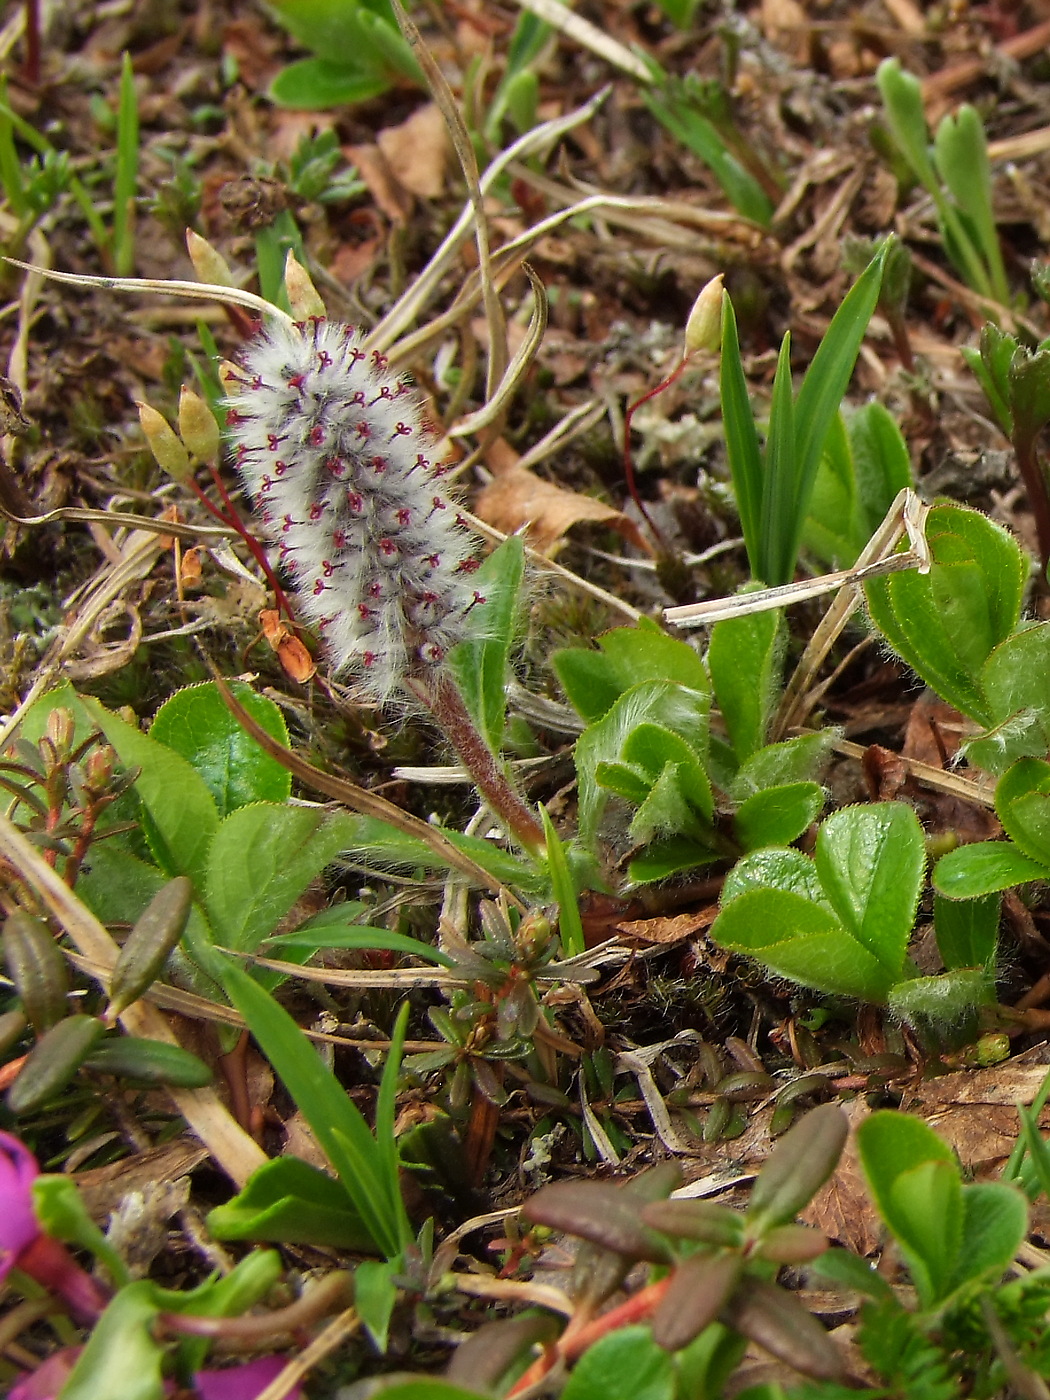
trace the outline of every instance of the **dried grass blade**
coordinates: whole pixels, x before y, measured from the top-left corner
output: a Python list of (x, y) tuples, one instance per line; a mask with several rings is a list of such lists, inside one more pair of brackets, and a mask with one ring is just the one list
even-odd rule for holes
[[(7, 858), (36, 892), (80, 952), (98, 964), (105, 985), (119, 950), (107, 931), (7, 817), (0, 815), (0, 854)], [(268, 1160), (265, 1154), (232, 1118), (213, 1089), (188, 1090), (171, 1088), (168, 1092), (194, 1132), (199, 1136), (220, 1166), (238, 1186), (243, 1186), (254, 1171)], [(127, 1033), (175, 1045), (179, 1044), (166, 1019), (155, 1008), (140, 1000), (130, 1006), (119, 1018)]]

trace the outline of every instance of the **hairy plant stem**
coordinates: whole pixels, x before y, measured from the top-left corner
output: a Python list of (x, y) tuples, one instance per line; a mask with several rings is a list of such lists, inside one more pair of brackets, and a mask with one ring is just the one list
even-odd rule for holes
[(545, 849), (543, 828), (512, 784), (503, 767), (482, 739), (454, 683), (445, 676), (407, 677), (405, 685), (428, 709), (454, 748), (483, 797), (517, 842), (532, 855), (542, 855)]

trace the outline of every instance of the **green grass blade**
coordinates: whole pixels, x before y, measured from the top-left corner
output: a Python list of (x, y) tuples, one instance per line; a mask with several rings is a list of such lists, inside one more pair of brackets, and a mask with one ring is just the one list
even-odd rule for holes
[(885, 244), (846, 296), (832, 320), (801, 385), (795, 405), (796, 439), (796, 524), (789, 552), (792, 569), (800, 544), (802, 529), (827, 436), (849, 384), (864, 336), (879, 297), (886, 246)]
[(377, 1144), (363, 1117), (287, 1011), (243, 970), (228, 962), (219, 971), (224, 988), (316, 1136), (336, 1170), (356, 1210), (368, 1224), (377, 1244), (390, 1259), (400, 1254), (402, 1225), (391, 1205), (398, 1185), (388, 1179), (388, 1162), (377, 1150)]
[(388, 1190), (390, 1217), (396, 1222), (402, 1250), (411, 1243), (413, 1234), (401, 1194), (399, 1177), (400, 1163), (395, 1133), (396, 1097), (410, 1008), (406, 1000), (399, 1010), (383, 1070), (376, 1104), (375, 1135), (378, 1174)]
[(559, 907), (559, 931), (563, 958), (581, 957), (586, 951), (583, 928), (577, 898), (564, 848), (555, 830), (546, 809), (541, 805), (539, 810), (544, 829), (548, 867), (553, 895)]
[(767, 439), (761, 513), (761, 578), (771, 586), (790, 582), (794, 569), (793, 541), (800, 536), (808, 500), (802, 501), (798, 492), (794, 406), (790, 364), (790, 333), (783, 336), (773, 385), (769, 431)]
[(643, 98), (652, 113), (677, 139), (710, 167), (730, 202), (739, 214), (766, 228), (770, 226), (774, 209), (771, 201), (753, 176), (744, 169), (728, 149), (712, 123), (693, 109), (687, 101), (676, 99), (668, 94), (658, 97), (650, 93), (643, 93)]
[(134, 268), (135, 197), (137, 192), (139, 152), (139, 122), (136, 93), (130, 57), (126, 51), (123, 56), (118, 111), (112, 249), (114, 271), (117, 276), (130, 276)]
[(762, 458), (747, 385), (742, 366), (735, 315), (730, 298), (727, 294), (723, 299), (720, 395), (727, 451), (742, 529), (753, 577), (767, 583), (759, 571), (761, 546), (760, 517), (763, 483)]
[(22, 175), (21, 165), (14, 142), (14, 130), (8, 103), (6, 76), (0, 76), (0, 182), (12, 211), (19, 219), (24, 218), (29, 211)]

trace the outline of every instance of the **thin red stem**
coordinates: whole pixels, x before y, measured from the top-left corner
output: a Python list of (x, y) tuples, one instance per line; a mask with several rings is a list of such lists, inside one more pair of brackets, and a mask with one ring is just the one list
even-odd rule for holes
[(529, 1388), (552, 1370), (559, 1360), (573, 1361), (603, 1337), (613, 1331), (645, 1320), (651, 1316), (665, 1295), (671, 1282), (672, 1274), (641, 1289), (623, 1303), (598, 1317), (575, 1327), (571, 1320), (561, 1338), (528, 1368), (508, 1393), (508, 1399)]
[(682, 374), (688, 362), (688, 355), (683, 357), (671, 375), (628, 406), (625, 412), (624, 427), (624, 474), (628, 491), (649, 527), (660, 549), (667, 552), (668, 548), (665, 538), (655, 523), (638, 491), (635, 477), (630, 443), (631, 423), (635, 412), (646, 403), (672, 385)]
[(283, 612), (289, 620), (295, 620), (290, 603), (275, 576), (262, 546), (244, 526), (226, 489), (214, 467), (209, 467), (211, 476), (227, 509), (225, 513), (213, 504), (192, 477), (188, 479), (188, 485), (211, 515), (227, 527), (235, 530), (243, 541), (262, 570), (274, 594), (278, 609)]

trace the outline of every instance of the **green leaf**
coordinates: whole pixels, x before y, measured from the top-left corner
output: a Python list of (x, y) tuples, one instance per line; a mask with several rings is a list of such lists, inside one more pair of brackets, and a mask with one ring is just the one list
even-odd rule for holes
[(819, 904), (787, 890), (752, 889), (737, 895), (723, 907), (710, 932), (710, 939), (724, 948), (756, 958), (776, 974), (825, 993), (852, 996), (868, 1002), (883, 1003), (896, 977)]
[(578, 648), (566, 648), (554, 653), (552, 659), (555, 671), (572, 704), (587, 721), (602, 718), (622, 694), (635, 685), (648, 681), (665, 680), (706, 693), (710, 688), (703, 660), (690, 645), (665, 633), (652, 620), (642, 617), (637, 626), (613, 629), (597, 639), (600, 651)]
[(842, 809), (824, 821), (816, 842), (815, 865), (823, 890), (839, 918), (852, 935), (873, 954), (894, 981), (900, 976), (926, 868), (923, 832), (913, 809), (902, 803), (879, 803)]
[(473, 577), (484, 604), (472, 613), (479, 634), (452, 647), (447, 659), (450, 670), (466, 706), (488, 748), (494, 754), (499, 754), (503, 741), (506, 714), (506, 685), (509, 660), (519, 613), (519, 597), (524, 575), (524, 543), (520, 536), (510, 536), (483, 563)]
[[(86, 867), (77, 880), (77, 894), (104, 924), (134, 923), (168, 881), (167, 876), (156, 867), (123, 850), (112, 840), (93, 844), (88, 855)], [(186, 935), (209, 940), (211, 935), (202, 910), (195, 903), (190, 910)]]
[[(178, 690), (158, 711), (150, 729), (150, 737), (182, 756), (200, 775), (214, 799), (221, 817), (240, 807), (256, 801), (286, 802), (291, 792), (291, 774), (243, 730), (222, 699), (213, 681)], [(232, 682), (230, 688), (236, 699), (270, 736), (286, 747), (289, 733), (278, 705), (242, 682)]]
[(913, 474), (907, 445), (896, 420), (883, 404), (873, 401), (848, 414), (846, 421), (849, 441), (853, 459), (865, 543), (883, 519), (900, 490), (912, 485)]
[(882, 97), (893, 136), (911, 167), (928, 192), (934, 193), (939, 187), (928, 149), (929, 136), (920, 84), (915, 77), (901, 68), (899, 58), (889, 58), (880, 64), (876, 74), (876, 82)]
[(655, 784), (670, 767), (677, 770), (682, 802), (683, 831), (690, 820), (690, 812), (697, 812), (706, 826), (713, 819), (714, 799), (707, 775), (692, 745), (670, 729), (657, 724), (641, 723), (630, 732), (623, 746), (622, 758), (634, 771), (641, 770), (649, 784)]
[(577, 1363), (561, 1393), (562, 1400), (673, 1400), (675, 1393), (674, 1372), (671, 1357), (654, 1342), (649, 1327), (633, 1326), (619, 1329), (604, 1337), (588, 1349)]
[(795, 401), (796, 446), (795, 487), (787, 549), (783, 556), (786, 572), (782, 579), (768, 582), (788, 582), (793, 572), (810, 498), (826, 440), (851, 379), (861, 344), (878, 300), (885, 252), (882, 248), (847, 294), (835, 314), (809, 366)]
[(166, 1347), (154, 1337), (154, 1327), (159, 1311), (156, 1285), (146, 1279), (126, 1286), (118, 1292), (98, 1320), (61, 1391), (62, 1400), (97, 1400), (103, 1396), (120, 1396), (122, 1400), (160, 1400), (165, 1391), (161, 1369)]
[(206, 1225), (214, 1238), (221, 1240), (241, 1240), (312, 1245), (370, 1253), (378, 1249), (366, 1224), (356, 1212), (343, 1187), (325, 1173), (294, 1157), (285, 1156), (269, 1161), (255, 1171), (243, 1189), (233, 1199), (209, 1212)]
[(1050, 420), (1050, 349), (1042, 349), (1032, 352), (1021, 346), (1013, 355), (1008, 372), (1008, 389), (1013, 428), (1012, 439), (1015, 445), (1032, 443)]
[(999, 893), (995, 892), (976, 898), (961, 900), (950, 899), (938, 892), (934, 901), (934, 924), (937, 944), (946, 969), (981, 967), (994, 974), (998, 942), (1001, 899)]
[(871, 617), (894, 651), (942, 697), (985, 726), (995, 722), (982, 685), (983, 667), (991, 651), (1015, 631), (1020, 616), (1021, 598), (1027, 575), (1027, 559), (1010, 534), (979, 513), (957, 505), (939, 505), (931, 510), (927, 523), (927, 536), (935, 564), (926, 576), (910, 570), (866, 581), (864, 586)]
[(125, 765), (142, 769), (134, 787), (149, 818), (147, 833), (150, 847), (161, 868), (168, 876), (189, 875), (198, 891), (203, 887), (208, 848), (219, 822), (216, 805), (205, 783), (188, 762), (165, 745), (142, 733), (134, 726), (108, 711), (96, 700), (85, 698), (82, 703)]
[(767, 848), (745, 855), (727, 874), (720, 897), (723, 908), (742, 894), (755, 889), (783, 890), (823, 906), (830, 915), (833, 911), (821, 886), (814, 862), (811, 858), (794, 849)]
[(585, 953), (586, 947), (583, 928), (574, 884), (563, 846), (556, 832), (546, 808), (541, 805), (539, 809), (544, 831), (548, 870), (551, 883), (551, 891), (558, 906), (558, 921), (562, 955), (566, 957), (579, 957)]
[(731, 154), (712, 123), (692, 108), (686, 95), (678, 96), (666, 90), (658, 96), (651, 92), (642, 92), (643, 99), (650, 110), (675, 138), (710, 166), (727, 197), (737, 212), (763, 227), (769, 228), (774, 210), (770, 200), (756, 180)]
[(391, 84), (391, 79), (374, 72), (368, 67), (359, 68), (316, 58), (308, 58), (289, 64), (277, 73), (270, 85), (268, 97), (279, 106), (303, 110), (321, 110), (337, 106), (349, 106), (368, 101), (387, 91)]
[(981, 329), (978, 351), (966, 346), (962, 352), (967, 363), (980, 382), (998, 423), (1007, 437), (1012, 439), (1014, 426), (1011, 402), (1009, 371), (1019, 347), (1017, 338), (987, 322)]
[(816, 733), (803, 735), (760, 748), (742, 764), (730, 784), (729, 795), (734, 802), (741, 802), (758, 792), (787, 784), (818, 780), (828, 760), (839, 733), (832, 725)]
[(988, 732), (969, 741), (964, 748), (968, 761), (1000, 775), (1014, 762), (1023, 757), (1043, 757), (1050, 749), (1050, 623), (1040, 623), (1017, 631), (994, 648), (983, 665), (980, 680), (994, 724)]
[(802, 546), (829, 567), (835, 569), (851, 566), (872, 532), (865, 533), (862, 523), (855, 463), (842, 412), (832, 422), (815, 480), (802, 535)]
[(768, 789), (755, 794), (744, 802), (734, 816), (734, 831), (741, 846), (747, 851), (770, 846), (782, 846), (796, 839), (817, 819), (824, 804), (824, 791), (818, 784), (803, 782)]
[(934, 869), (932, 878), (935, 889), (949, 899), (963, 900), (974, 899), (1008, 889), (1030, 881), (1050, 879), (1050, 866), (1031, 859), (1009, 840), (969, 844), (950, 852), (940, 859)]
[(397, 1301), (398, 1289), (395, 1279), (402, 1266), (396, 1261), (392, 1263), (365, 1262), (358, 1265), (354, 1273), (355, 1308), (381, 1356), (386, 1353), (390, 1321)]
[(590, 848), (596, 838), (606, 798), (597, 783), (597, 768), (601, 762), (619, 762), (623, 747), (633, 730), (641, 723), (660, 725), (683, 738), (698, 756), (702, 756), (706, 748), (709, 700), (707, 692), (689, 688), (667, 681), (652, 680), (636, 685), (622, 694), (609, 711), (582, 734), (576, 744), (575, 759), (579, 782), (579, 840), (585, 847)]
[(367, 1222), (379, 1248), (391, 1259), (400, 1255), (408, 1232), (396, 1174), (392, 1182), (385, 1168), (388, 1157), (380, 1151), (361, 1114), (285, 1009), (240, 968), (224, 961), (219, 973), (226, 993), (245, 1019), (260, 1048), (282, 1080), (291, 1097), (305, 1117), (330, 1162), (334, 1166), (358, 1216)]
[(643, 845), (657, 838), (685, 836), (703, 845), (708, 844), (708, 835), (714, 841), (709, 822), (697, 813), (693, 804), (696, 791), (693, 785), (696, 764), (690, 766), (674, 763), (666, 763), (632, 820), (629, 830), (630, 837), (636, 844)]
[(1044, 866), (1050, 866), (1050, 764), (1042, 760), (1027, 758), (1016, 762), (997, 783), (995, 794), (995, 811), (1006, 833), (1025, 855)]
[(893, 1299), (892, 1289), (876, 1270), (873, 1262), (862, 1259), (846, 1248), (833, 1247), (807, 1265), (807, 1272), (810, 1278), (858, 1292), (867, 1297), (883, 1301)]
[[(790, 581), (794, 568), (803, 519), (794, 520), (800, 509), (798, 443), (796, 439), (795, 406), (790, 363), (790, 332), (784, 332), (773, 382), (766, 449), (761, 514), (761, 554), (757, 573), (774, 585)], [(756, 748), (764, 738), (764, 731), (756, 740)], [(808, 493), (803, 510), (808, 508)]]
[(757, 568), (761, 555), (761, 509), (764, 475), (762, 456), (740, 352), (735, 314), (730, 296), (723, 297), (720, 385), (721, 407), (726, 440), (726, 448), (740, 521), (754, 580), (769, 584), (772, 580), (762, 580)]
[[(340, 819), (346, 823), (347, 837), (346, 850), (355, 854), (371, 868), (443, 870), (448, 867), (429, 845), (418, 838), (404, 833), (391, 824), (375, 818), (340, 813)], [(502, 883), (524, 892), (542, 894), (546, 887), (546, 877), (536, 866), (503, 851), (491, 841), (443, 828), (446, 838)]]
[(978, 1009), (995, 1001), (994, 977), (982, 968), (969, 967), (957, 969), (937, 976), (923, 976), (897, 982), (889, 993), (888, 1004), (892, 1015), (912, 1028), (933, 1052), (957, 1049), (976, 1040), (980, 1032)]
[(741, 765), (765, 745), (768, 724), (779, 695), (786, 637), (782, 610), (768, 610), (719, 621), (712, 628), (707, 660), (716, 702), (722, 714), (735, 755)]
[(85, 1067), (97, 1073), (103, 1073), (145, 1084), (165, 1084), (185, 1088), (199, 1088), (211, 1083), (214, 1077), (211, 1069), (195, 1054), (181, 1046), (142, 1037), (118, 1036), (101, 1042), (84, 1061)]
[(993, 209), (992, 184), (985, 131), (977, 111), (969, 104), (963, 104), (955, 114), (948, 114), (940, 121), (935, 138), (934, 158), (938, 172), (973, 231), (975, 245), (982, 257), (989, 276), (989, 282), (995, 298), (1004, 304), (1009, 301), (1009, 291)]
[(688, 838), (679, 836), (653, 842), (645, 851), (631, 860), (628, 870), (628, 879), (631, 884), (641, 884), (650, 883), (680, 873), (698, 868), (724, 858), (724, 854)]
[(265, 940), (268, 949), (364, 949), (389, 951), (415, 957), (442, 967), (454, 967), (454, 961), (439, 949), (418, 939), (394, 931), (351, 922), (349, 907), (336, 905), (311, 920), (292, 933), (274, 936)]
[[(857, 1144), (868, 1185), (883, 1218), (901, 1246), (912, 1272), (924, 1306), (928, 1306), (941, 1296), (957, 1260), (962, 1238), (962, 1188), (950, 1149), (922, 1120), (893, 1110), (879, 1110), (863, 1122), (857, 1130)], [(899, 1191), (897, 1185), (903, 1176), (909, 1178)]]
[(880, 1200), (884, 1215), (911, 1267), (920, 1298), (928, 1306), (947, 1295), (959, 1255), (962, 1233), (962, 1194), (957, 1169), (953, 1162), (927, 1161), (909, 1170), (899, 1172), (891, 1185), (887, 1206)]
[(987, 1274), (993, 1283), (1007, 1270), (1028, 1232), (1028, 1209), (1023, 1195), (1014, 1187), (1003, 1182), (970, 1183), (963, 1188), (963, 1207), (962, 1237), (957, 1268), (951, 1282), (953, 1289)]
[(350, 823), (340, 814), (330, 814), (322, 810), (260, 803), (236, 809), (222, 821), (210, 845), (204, 890), (205, 901), (216, 942), (239, 952), (253, 952), (292, 907), (317, 875), (351, 844)]

